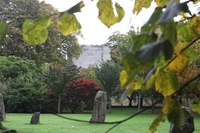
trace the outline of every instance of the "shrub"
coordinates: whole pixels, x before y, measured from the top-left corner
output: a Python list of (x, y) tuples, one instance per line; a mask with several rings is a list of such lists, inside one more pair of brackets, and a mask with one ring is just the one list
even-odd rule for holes
[(83, 110), (91, 110), (92, 108), (93, 103), (96, 92), (100, 89), (99, 85), (97, 83), (90, 79), (86, 79), (82, 78), (80, 79), (74, 80), (71, 82), (70, 83), (67, 95), (65, 96), (64, 101), (69, 110), (73, 113), (76, 112)]
[(4, 99), (6, 112), (25, 113), (31, 113), (37, 111), (41, 111), (43, 106), (45, 95), (46, 85), (38, 80), (35, 75), (36, 74), (29, 73), (25, 73), (27, 74), (22, 74), (20, 75), (16, 78), (11, 79), (11, 78), (8, 79), (7, 84), (8, 89), (4, 94)]

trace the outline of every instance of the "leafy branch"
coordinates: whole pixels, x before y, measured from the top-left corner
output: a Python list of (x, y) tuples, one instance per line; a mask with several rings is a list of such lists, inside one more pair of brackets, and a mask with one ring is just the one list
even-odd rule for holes
[[(182, 53), (188, 48), (192, 45), (196, 43), (194, 42), (196, 42), (200, 39), (200, 35), (197, 36), (197, 37), (190, 42), (187, 46), (182, 49), (180, 53)], [(160, 69), (162, 70), (166, 68), (166, 67), (170, 65), (170, 63), (174, 61), (178, 56), (179, 55), (175, 55), (165, 66)]]

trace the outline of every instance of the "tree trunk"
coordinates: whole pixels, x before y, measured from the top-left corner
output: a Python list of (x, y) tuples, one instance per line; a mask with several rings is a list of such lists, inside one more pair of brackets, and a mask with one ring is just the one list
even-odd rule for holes
[(109, 107), (109, 114), (111, 114), (111, 96), (108, 97)]
[(132, 103), (133, 97), (132, 96), (128, 97), (127, 95), (127, 97), (129, 101), (129, 105), (127, 106), (132, 107)]
[(154, 111), (155, 105), (153, 105), (154, 103), (153, 97), (152, 99), (152, 113), (154, 113)]
[(138, 98), (138, 113), (140, 111), (141, 105), (141, 93), (140, 91)]
[(61, 102), (61, 94), (59, 94), (59, 98), (58, 105), (58, 114), (60, 114)]

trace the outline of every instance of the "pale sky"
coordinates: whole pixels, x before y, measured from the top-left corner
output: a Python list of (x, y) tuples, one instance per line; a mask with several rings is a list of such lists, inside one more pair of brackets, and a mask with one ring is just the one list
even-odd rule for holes
[[(96, 5), (97, 1), (98, 0), (83, 0), (85, 4), (85, 5), (81, 10), (81, 12), (75, 14), (79, 22), (82, 26), (81, 30), (84, 36), (84, 40), (79, 38), (79, 42), (80, 44), (93, 45), (97, 45), (104, 44), (107, 42), (107, 38), (112, 35), (112, 33), (116, 31), (120, 31), (121, 33), (125, 33), (129, 30), (131, 26), (134, 26), (135, 28), (139, 26), (140, 27), (147, 21), (151, 14), (154, 10), (154, 7), (149, 10), (142, 10), (138, 16), (134, 15), (132, 12), (134, 4), (134, 0), (128, 0), (125, 2), (122, 0), (113, 0), (113, 2), (117, 2), (118, 3), (122, 6), (125, 11), (125, 15), (121, 22), (110, 27), (109, 29), (103, 24), (101, 22), (98, 18), (98, 10)], [(44, 0), (45, 2), (50, 4), (60, 11), (64, 11), (68, 9), (76, 4), (82, 0)], [(149, 14), (150, 15), (145, 15), (145, 14)], [(151, 5), (154, 6), (154, 4)]]

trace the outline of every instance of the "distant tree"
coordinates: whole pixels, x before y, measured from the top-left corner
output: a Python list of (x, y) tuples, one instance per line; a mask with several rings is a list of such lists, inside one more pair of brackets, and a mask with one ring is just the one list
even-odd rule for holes
[(52, 91), (52, 92), (58, 99), (58, 106), (57, 110), (59, 114), (60, 113), (61, 103), (62, 96), (66, 94), (67, 92), (67, 88), (66, 84), (69, 84), (71, 81), (79, 78), (79, 70), (80, 68), (74, 65), (63, 64), (65, 65), (63, 66), (49, 66), (49, 71), (48, 71), (42, 75), (38, 77), (40, 80), (46, 83), (47, 83), (49, 89), (52, 89), (47, 91)]
[(82, 50), (80, 46), (76, 37), (76, 34), (80, 35), (82, 33), (78, 32), (75, 34), (69, 34), (68, 36), (64, 36), (59, 32), (56, 20), (59, 18), (54, 15), (54, 20), (48, 28), (49, 34), (45, 42), (39, 45), (30, 45), (25, 41), (23, 40), (22, 33), (23, 35), (22, 28), (23, 22), (27, 19), (35, 20), (40, 17), (54, 14), (58, 12), (58, 11), (54, 9), (51, 5), (47, 4), (44, 2), (40, 2), (37, 0), (25, 0), (27, 1), (21, 0), (2, 0), (0, 7), (0, 20), (11, 23), (11, 26), (5, 39), (0, 45), (0, 55), (3, 56), (13, 55), (19, 57), (26, 59), (35, 60), (38, 66), (46, 62), (48, 63), (53, 62), (59, 62), (61, 63), (66, 62), (66, 55), (69, 62), (72, 62), (72, 58), (78, 58)]
[(40, 68), (39, 70), (35, 62), (31, 60), (27, 60), (27, 61), (22, 59), (18, 57), (12, 56), (4, 57), (6, 56), (0, 56), (0, 75), (4, 77), (5, 78), (4, 80), (8, 79), (9, 78), (16, 78), (21, 74), (26, 74), (26, 73), (35, 71), (35, 76), (40, 72), (41, 72)]
[(111, 49), (110, 56), (111, 54), (111, 59), (115, 62), (121, 64), (121, 60), (124, 55), (124, 53), (129, 52), (133, 46), (133, 41), (132, 43), (131, 35), (132, 35), (136, 34), (134, 30), (132, 28), (127, 34), (123, 34), (118, 31), (114, 32), (113, 35), (112, 35), (108, 38), (108, 42), (105, 45), (109, 47)]
[(97, 78), (96, 74), (95, 73), (95, 67), (90, 67), (86, 68), (82, 68), (80, 69), (80, 73), (81, 77), (85, 78), (86, 79), (91, 79), (98, 83), (99, 84), (100, 84), (98, 79)]
[(118, 64), (113, 62), (107, 61), (108, 62), (103, 62), (98, 66), (100, 67), (95, 68), (95, 73), (100, 84), (104, 91), (107, 92), (109, 107), (109, 113), (111, 113), (111, 98), (116, 89), (118, 88), (120, 84), (119, 79), (120, 73), (122, 69), (122, 67)]
[(45, 84), (37, 79), (36, 76), (35, 72), (30, 72), (26, 73), (23, 73), (14, 78), (9, 78), (7, 82), (6, 83), (6, 90), (3, 91), (5, 106), (6, 112), (13, 113), (31, 113), (37, 111), (42, 111), (43, 109), (44, 102), (45, 96), (46, 84)]

